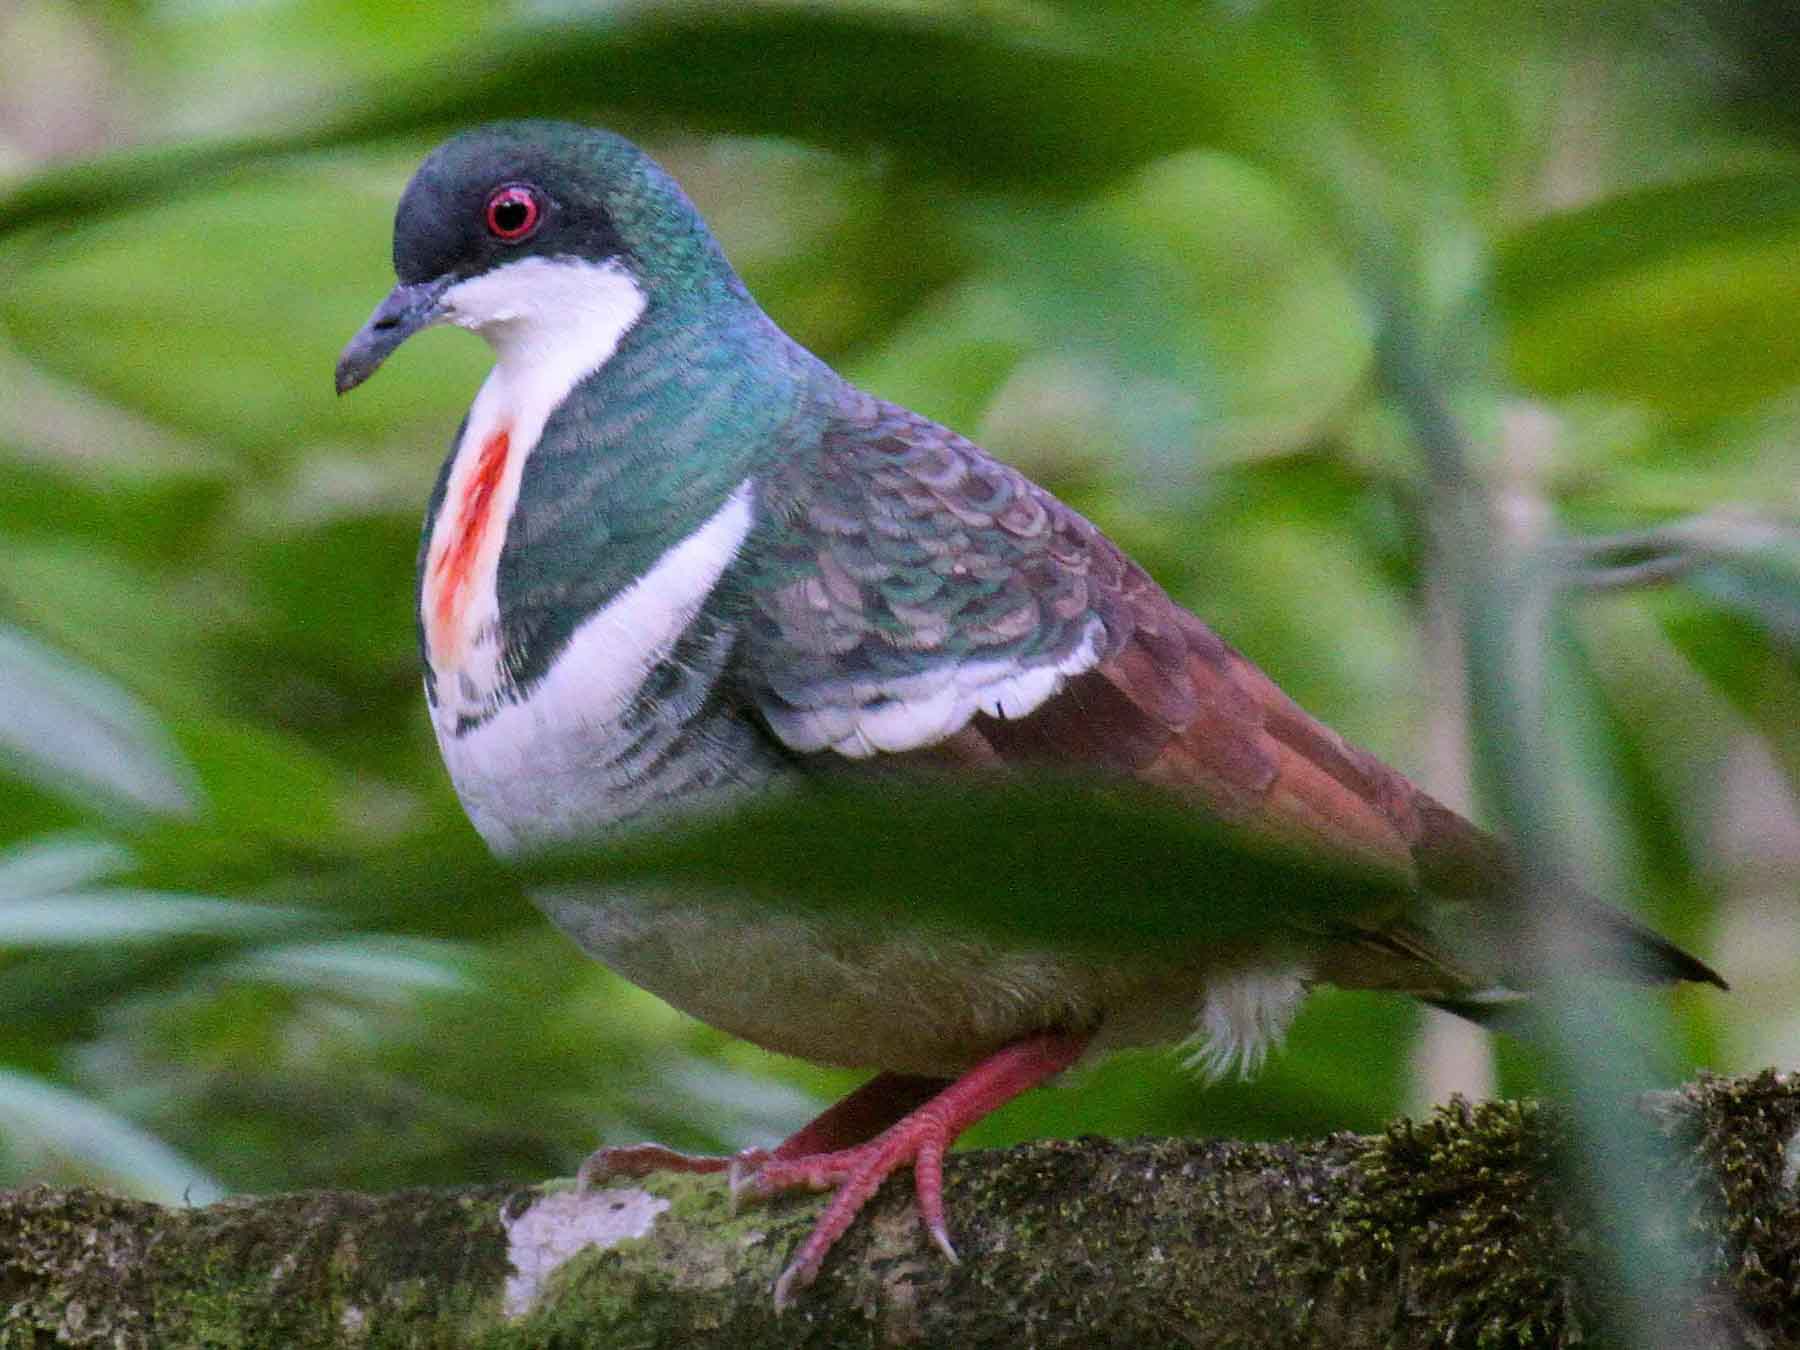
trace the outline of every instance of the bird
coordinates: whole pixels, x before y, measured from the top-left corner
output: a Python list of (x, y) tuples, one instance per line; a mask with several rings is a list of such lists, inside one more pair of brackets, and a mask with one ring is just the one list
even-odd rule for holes
[[(734, 801), (878, 767), (926, 784), (1057, 772), (1134, 783), (1237, 830), (1328, 863), (1383, 869), (1402, 899), (1368, 916), (1288, 929), (1262, 943), (1124, 952), (1022, 950), (967, 932), (811, 912), (752, 914), (711, 897), (558, 885), (533, 899), (588, 954), (686, 1013), (769, 1050), (876, 1075), (779, 1145), (726, 1158), (690, 1156), (653, 1144), (602, 1148), (581, 1167), (583, 1184), (664, 1169), (728, 1173), (734, 1197), (808, 1188), (835, 1192), (775, 1283), (776, 1307), (787, 1307), (886, 1178), (909, 1167), (924, 1232), (954, 1262), (942, 1188), (944, 1153), (973, 1122), (1083, 1060), (1129, 1044), (1193, 1043), (1210, 1075), (1259, 1066), (1315, 984), (1397, 990), (1479, 1019), (1516, 992), (1450, 949), (1421, 916), (1430, 898), (1485, 912), (1501, 905), (1518, 875), (1509, 848), (1307, 713), (1082, 515), (960, 434), (851, 384), (790, 337), (758, 306), (682, 188), (649, 155), (615, 132), (569, 122), (529, 120), (485, 124), (450, 138), (426, 157), (398, 199), (392, 242), (396, 284), (344, 349), (334, 372), (340, 395), (363, 383), (413, 333), (445, 323), (478, 333), (495, 355), (431, 491), (417, 563), (418, 639), (428, 711), (447, 771), (470, 820), (494, 854), (513, 859), (641, 828), (668, 828)], [(1725, 982), (1698, 959), (1597, 902), (1580, 908), (1596, 959), (1646, 983)]]

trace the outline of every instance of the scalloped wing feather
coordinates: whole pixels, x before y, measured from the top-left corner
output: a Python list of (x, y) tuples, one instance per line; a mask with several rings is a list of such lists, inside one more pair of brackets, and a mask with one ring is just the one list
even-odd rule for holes
[[(1083, 517), (967, 440), (907, 410), (849, 389), (815, 456), (793, 459), (762, 485), (768, 531), (749, 555), (746, 673), (753, 699), (774, 734), (815, 768), (873, 756), (962, 768), (1029, 764), (1134, 777), (1192, 798), (1196, 806), (1271, 842), (1394, 877), (1392, 907), (1306, 937), (1315, 976), (1343, 985), (1400, 990), (1457, 1005), (1496, 988), (1492, 974), (1470, 972), (1417, 921), (1424, 893), (1477, 908), (1505, 893), (1512, 867), (1501, 844), (1302, 710), (1261, 671), (1182, 607)], [(1650, 979), (1713, 979), (1706, 967), (1615, 911), (1591, 905), (1597, 946), (1615, 947), (1622, 972)], [(1260, 1034), (1224, 1039), (1239, 1046), (1261, 1044)]]
[(780, 741), (801, 754), (830, 750), (854, 758), (924, 749), (954, 735), (978, 716), (1022, 719), (1059, 692), (1068, 679), (1093, 668), (1116, 642), (1108, 624), (1121, 559), (1085, 520), (966, 440), (916, 415), (865, 396), (855, 396), (843, 415), (828, 425), (817, 454), (787, 464), (764, 483), (766, 529), (747, 554), (749, 679), (758, 708)]

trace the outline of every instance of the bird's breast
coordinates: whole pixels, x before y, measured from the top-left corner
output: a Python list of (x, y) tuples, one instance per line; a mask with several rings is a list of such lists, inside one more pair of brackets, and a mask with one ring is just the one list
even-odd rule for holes
[(496, 852), (509, 853), (577, 841), (659, 804), (696, 802), (710, 792), (762, 782), (781, 762), (758, 731), (717, 695), (735, 649), (736, 630), (732, 622), (706, 604), (749, 532), (753, 517), (753, 485), (746, 479), (701, 526), (666, 550), (650, 569), (582, 620), (539, 678), (484, 702), (479, 678), (498, 675), (504, 664), (494, 637), (497, 664), (470, 672), (468, 663), (486, 653), (483, 634), (462, 656), (462, 668), (435, 668), (433, 722), (447, 768), (472, 821)]

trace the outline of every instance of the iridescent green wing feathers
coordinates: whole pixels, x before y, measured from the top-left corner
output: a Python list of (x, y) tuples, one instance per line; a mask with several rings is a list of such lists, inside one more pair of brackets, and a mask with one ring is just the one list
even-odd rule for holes
[(1120, 596), (1134, 568), (1085, 521), (1012, 469), (993, 460), (972, 443), (904, 409), (847, 390), (844, 409), (828, 422), (814, 452), (785, 462), (760, 483), (764, 523), (747, 556), (749, 672), (760, 709), (779, 739), (798, 752), (833, 750), (853, 758), (925, 748), (952, 736), (976, 716), (1023, 717), (1117, 646), (1126, 623)]

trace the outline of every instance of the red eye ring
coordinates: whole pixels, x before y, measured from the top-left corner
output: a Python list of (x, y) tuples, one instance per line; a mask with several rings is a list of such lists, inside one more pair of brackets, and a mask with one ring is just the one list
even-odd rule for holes
[(505, 243), (517, 243), (531, 236), (540, 225), (543, 213), (538, 194), (532, 188), (514, 184), (500, 187), (491, 193), (484, 208), (484, 218), (487, 230), (494, 237)]

